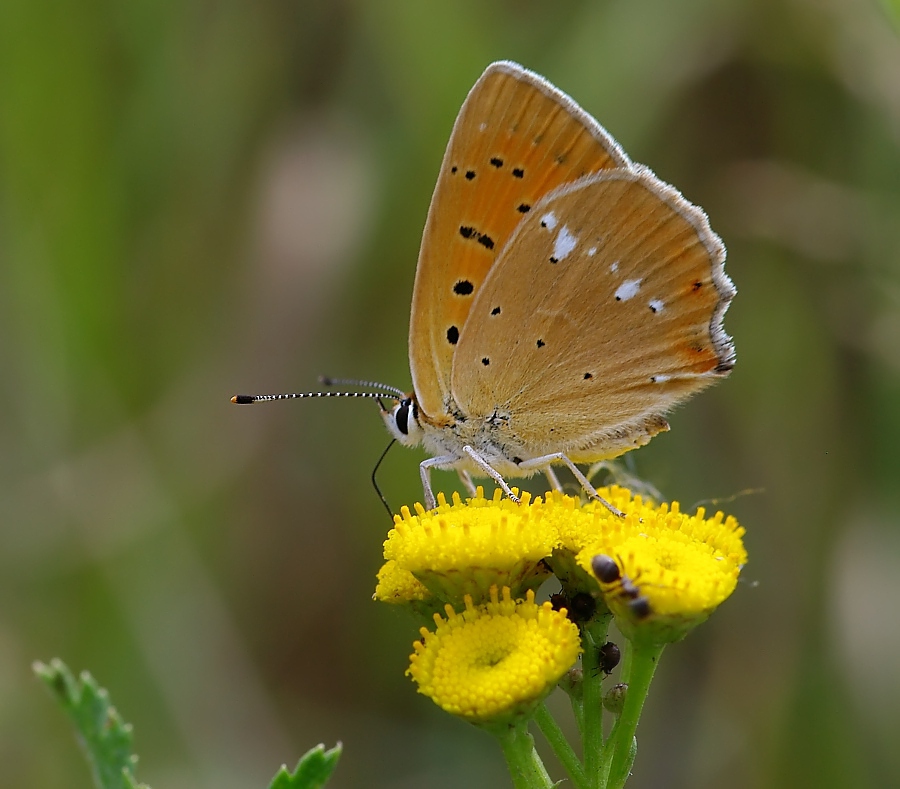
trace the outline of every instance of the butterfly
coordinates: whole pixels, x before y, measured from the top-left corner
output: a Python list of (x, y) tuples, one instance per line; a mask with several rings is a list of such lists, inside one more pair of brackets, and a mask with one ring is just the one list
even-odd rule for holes
[(389, 430), (403, 445), (423, 444), (431, 456), (420, 465), (427, 507), (435, 505), (428, 474), (432, 468), (460, 470), (469, 488), (471, 474), (490, 477), (515, 499), (504, 479), (550, 470), (553, 464), (567, 465), (588, 492), (597, 495), (576, 465), (613, 458), (642, 445), (669, 427), (663, 415), (689, 396), (727, 375), (735, 364), (734, 346), (722, 327), (723, 315), (736, 290), (724, 271), (725, 248), (702, 212), (642, 165), (633, 164), (612, 136), (566, 95), (537, 74), (505, 60), (489, 66), (468, 94), (454, 125), (431, 202), (418, 259), (410, 319), (409, 354), (413, 390), (383, 415)]
[(505, 480), (541, 472), (559, 489), (553, 465), (567, 466), (588, 494), (601, 499), (577, 465), (611, 459), (640, 446), (670, 427), (663, 415), (690, 396), (729, 374), (735, 362), (734, 345), (721, 324), (736, 290), (724, 271), (725, 249), (703, 212), (644, 166), (632, 162), (611, 135), (569, 97), (536, 73), (508, 60), (491, 63), (471, 89), (455, 121), (430, 204), (417, 264), (410, 317), (409, 355), (413, 392), (386, 388), (394, 406), (381, 411), (389, 432), (404, 446), (423, 445), (430, 456), (419, 465), (426, 509), (436, 505), (429, 475), (432, 469), (455, 469), (474, 494), (472, 475), (492, 478), (512, 500), (518, 499)]

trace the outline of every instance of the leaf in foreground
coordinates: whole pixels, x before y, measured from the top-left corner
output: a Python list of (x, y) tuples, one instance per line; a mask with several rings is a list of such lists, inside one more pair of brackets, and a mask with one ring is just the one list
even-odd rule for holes
[(339, 742), (335, 747), (327, 751), (322, 744), (310, 749), (299, 761), (293, 773), (289, 772), (285, 766), (277, 773), (268, 789), (319, 789), (324, 786), (333, 771), (342, 752), (342, 746)]
[(84, 672), (76, 679), (66, 665), (59, 659), (53, 659), (49, 665), (38, 662), (33, 663), (33, 670), (44, 682), (70, 717), (76, 729), (79, 743), (92, 768), (96, 786), (100, 789), (150, 789), (146, 785), (137, 783), (134, 777), (134, 768), (138, 757), (132, 753), (132, 726), (123, 721), (116, 709), (111, 705), (107, 691), (99, 686), (89, 672)]

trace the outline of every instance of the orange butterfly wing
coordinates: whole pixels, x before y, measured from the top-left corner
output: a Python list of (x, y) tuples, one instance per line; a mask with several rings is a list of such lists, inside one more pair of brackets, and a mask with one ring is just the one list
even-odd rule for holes
[(496, 414), (504, 429), (507, 454), (528, 458), (563, 451), (575, 462), (588, 462), (614, 456), (645, 443), (668, 425), (661, 416), (674, 405), (729, 373), (734, 363), (734, 347), (722, 327), (722, 317), (736, 290), (724, 271), (725, 248), (701, 211), (639, 164), (625, 170), (606, 170), (562, 187), (539, 202), (515, 232), (483, 284), (458, 343), (452, 375), (452, 393), (463, 414), (476, 420)]
[(451, 373), (456, 346), (476, 296), (512, 232), (540, 199), (560, 185), (606, 168), (631, 166), (629, 160), (610, 135), (566, 95), (539, 76), (511, 62), (498, 62), (489, 66), (468, 94), (454, 125), (431, 202), (418, 260), (410, 319), (409, 350), (411, 375), (422, 418), (433, 424), (446, 423), (451, 389)]

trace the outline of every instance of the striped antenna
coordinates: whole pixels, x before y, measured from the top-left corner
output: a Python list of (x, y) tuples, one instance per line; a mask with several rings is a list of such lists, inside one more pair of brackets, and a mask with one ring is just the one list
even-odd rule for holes
[[(236, 395), (231, 398), (231, 403), (244, 404), (281, 400), (310, 398), (342, 397), (375, 399), (383, 412), (388, 411), (381, 398), (403, 401), (408, 396), (402, 390), (382, 383), (352, 379), (345, 379), (320, 377), (320, 382), (325, 386), (343, 385), (365, 387), (377, 390), (362, 392), (322, 392), (288, 393), (261, 395)], [(379, 498), (387, 511), (390, 518), (394, 518), (392, 511), (376, 480), (376, 474), (391, 447), (396, 443), (396, 439), (392, 439), (377, 461), (371, 475), (371, 481)]]
[(319, 381), (325, 386), (355, 386), (372, 389), (380, 390), (397, 396), (402, 399), (407, 395), (403, 390), (397, 388), (383, 383), (353, 379), (335, 378), (320, 376)]
[[(379, 399), (383, 398), (398, 399), (396, 394), (384, 392), (310, 392), (308, 393), (293, 393), (258, 395), (236, 395), (231, 398), (231, 402), (238, 404), (249, 404), (258, 402), (307, 398), (349, 397)], [(400, 397), (404, 397), (401, 392)]]

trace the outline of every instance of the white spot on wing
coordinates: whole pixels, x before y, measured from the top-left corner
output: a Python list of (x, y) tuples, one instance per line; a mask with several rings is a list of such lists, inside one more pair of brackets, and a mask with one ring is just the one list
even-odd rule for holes
[(479, 125), (479, 131), (485, 131), (487, 128), (487, 123), (483, 122)]
[(615, 273), (618, 271), (619, 267), (619, 261), (616, 261), (611, 264), (610, 269), (611, 273)]
[(662, 383), (671, 380), (672, 376), (668, 374), (658, 374), (652, 377), (652, 381), (656, 383)]
[(595, 247), (590, 247), (587, 252), (588, 256), (592, 257), (596, 254), (597, 250), (597, 247), (593, 246)]
[(557, 261), (562, 261), (577, 247), (578, 238), (569, 231), (568, 227), (564, 225), (560, 230), (554, 242), (553, 259)]
[(550, 230), (554, 230), (558, 222), (557, 218), (553, 212), (549, 212), (541, 217), (541, 222), (542, 226)]
[(663, 310), (665, 305), (663, 301), (658, 299), (654, 299), (649, 302), (649, 306), (653, 312), (657, 313)]
[(639, 291), (642, 280), (640, 279), (634, 279), (630, 280), (625, 280), (615, 292), (615, 298), (619, 301), (626, 301), (634, 297)]

